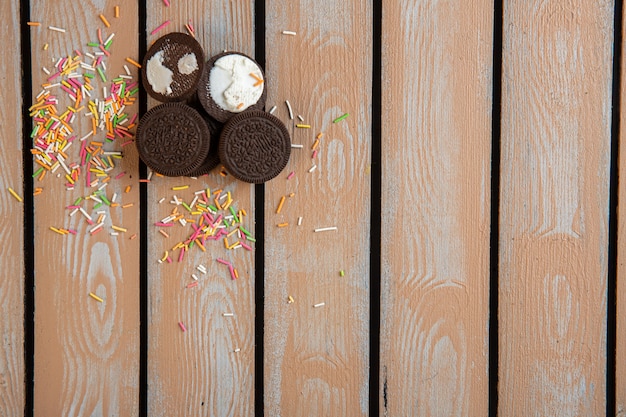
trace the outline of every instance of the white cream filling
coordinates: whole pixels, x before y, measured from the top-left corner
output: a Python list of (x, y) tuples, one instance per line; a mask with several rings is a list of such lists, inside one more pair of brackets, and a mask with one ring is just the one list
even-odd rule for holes
[(149, 83), (154, 91), (161, 94), (166, 95), (172, 94), (171, 84), (173, 80), (173, 72), (163, 65), (163, 51), (159, 51), (152, 56), (147, 62), (146, 75)]
[(191, 74), (198, 69), (197, 59), (195, 54), (191, 53), (187, 53), (180, 58), (178, 62), (178, 71), (182, 74), (187, 75)]
[(241, 112), (258, 102), (262, 94), (264, 88), (263, 84), (257, 85), (258, 80), (250, 74), (254, 74), (258, 79), (263, 80), (263, 75), (258, 65), (252, 60), (244, 56), (236, 54), (231, 54), (222, 57), (217, 60), (210, 72), (209, 79), (210, 90), (209, 91), (211, 97), (220, 108), (235, 113)]

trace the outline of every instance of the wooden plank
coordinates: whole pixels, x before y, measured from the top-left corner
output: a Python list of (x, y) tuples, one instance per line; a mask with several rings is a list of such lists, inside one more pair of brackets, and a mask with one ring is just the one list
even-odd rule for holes
[(402, 3), (388, 0), (383, 3), (382, 72), (382, 250), (380, 415), (488, 415), (488, 349), (491, 111), (493, 1), (477, 0), (457, 4), (433, 1), (410, 1)]
[(499, 337), (499, 415), (605, 415), (608, 199), (610, 151), (613, 1), (556, 1), (536, 0), (508, 2), (504, 5), (500, 234)]
[[(196, 246), (186, 253), (182, 262), (176, 262), (180, 252), (171, 250), (176, 243), (190, 237), (191, 227), (169, 227), (166, 231), (170, 238), (164, 238), (153, 224), (169, 215), (175, 206), (169, 203), (174, 195), (190, 204), (196, 191), (205, 189), (230, 191), (234, 200), (233, 207), (244, 209), (248, 214), (243, 221), (244, 227), (254, 235), (254, 186), (221, 176), (218, 170), (198, 179), (153, 177), (148, 187), (148, 205), (149, 339), (148, 372), (149, 384), (148, 403), (150, 416), (199, 415), (238, 416), (254, 415), (254, 322), (255, 312), (254, 289), (254, 253), (241, 249), (226, 252), (221, 241), (206, 241), (206, 254)], [(207, 57), (215, 55), (225, 49), (238, 51), (254, 56), (254, 37), (253, 0), (239, 1), (190, 0), (183, 2), (171, 2), (170, 8), (160, 4), (148, 7), (147, 26), (148, 34), (166, 20), (172, 20), (167, 28), (148, 38), (149, 44), (166, 33), (175, 31), (186, 32), (185, 26), (190, 20)], [(236, 281), (231, 280), (227, 267), (216, 262), (217, 257), (233, 263), (241, 277)], [(157, 263), (167, 249), (172, 255), (173, 263)], [(192, 272), (198, 276), (198, 286), (190, 289), (184, 287), (193, 281)], [(205, 265), (209, 271), (206, 275), (196, 270), (197, 265)], [(189, 184), (190, 189), (175, 191), (172, 187)], [(187, 332), (181, 332), (178, 321), (186, 326)], [(232, 317), (224, 317), (222, 313), (234, 313)], [(159, 104), (150, 99), (149, 107)]]
[[(83, 165), (73, 190), (66, 186), (65, 171), (61, 168), (34, 183), (44, 191), (35, 198), (35, 364), (34, 415), (139, 415), (139, 239), (131, 240), (129, 236), (139, 231), (138, 159), (133, 145), (122, 148), (123, 139), (117, 139), (112, 143), (105, 143), (105, 131), (99, 131), (87, 139), (80, 141), (92, 129), (91, 118), (85, 116), (88, 100), (103, 99), (110, 95), (112, 78), (125, 73), (123, 65), (127, 56), (135, 57), (137, 53), (137, 8), (129, 2), (121, 6), (119, 19), (114, 17), (114, 6), (119, 2), (111, 0), (75, 2), (69, 7), (65, 2), (31, 1), (31, 19), (42, 24), (32, 29), (33, 96), (39, 95), (44, 82), (57, 83), (68, 76), (55, 76), (58, 58), (77, 56), (76, 50), (80, 51), (84, 64), (93, 65), (95, 60), (85, 54), (100, 52), (100, 48), (87, 47), (88, 42), (99, 42), (97, 30), (101, 29), (104, 42), (112, 32), (116, 35), (108, 52), (110, 57), (104, 56), (106, 84), (96, 73), (92, 83), (91, 98), (87, 97), (79, 104), (58, 86), (45, 90), (58, 99), (57, 114), (60, 118), (68, 106), (85, 106), (71, 122), (62, 117), (74, 132), (65, 137), (76, 136), (67, 152), (66, 165), (81, 164), (80, 148), (83, 144), (108, 151), (124, 151), (124, 158), (114, 161), (116, 167), (106, 173), (112, 178), (101, 191), (110, 203), (115, 192), (118, 206), (103, 204), (99, 207), (96, 199), (86, 199), (106, 182), (93, 171), (89, 180), (99, 182), (88, 187), (87, 172), (97, 164), (95, 156)], [(105, 216), (101, 231), (93, 235), (89, 233), (97, 224), (90, 225), (81, 211), (70, 216), (72, 210), (65, 207), (73, 205), (80, 196), (84, 199), (77, 204), (97, 222), (102, 210)], [(76, 234), (61, 235), (49, 229), (54, 228), (73, 229)], [(129, 231), (113, 237), (112, 225), (125, 228)], [(128, 102), (125, 111), (131, 118), (138, 108)], [(74, 73), (96, 72), (78, 67)], [(100, 297), (102, 303), (89, 296), (90, 291)], [(99, 18), (100, 13), (107, 19), (110, 29)], [(123, 209), (121, 204), (135, 203), (133, 207)], [(51, 30), (49, 26), (60, 28), (66, 32)], [(127, 173), (119, 179), (113, 178), (123, 172)], [(131, 192), (125, 193), (126, 186), (132, 186)], [(51, 78), (43, 71), (44, 66), (51, 74)], [(91, 142), (104, 142), (98, 147)], [(84, 84), (85, 79), (81, 77), (77, 81)], [(131, 71), (136, 80), (137, 70)]]
[[(337, 415), (367, 415), (369, 398), (369, 242), (371, 138), (372, 24), (372, 1), (300, 1), (285, 7), (284, 1), (270, 0), (267, 4), (266, 36), (267, 48), (268, 108), (277, 104), (276, 115), (286, 122), (294, 143), (303, 145), (304, 149), (293, 149), (289, 164), (280, 176), (266, 184), (265, 221), (265, 332), (264, 395), (266, 416)], [(320, 152), (312, 159), (312, 147), (319, 131), (325, 133), (316, 149)], [(294, 125), (301, 122), (296, 116), (300, 114), (312, 129), (297, 129)], [(313, 229), (336, 226), (339, 230), (315, 233)], [(295, 119), (290, 121), (285, 99), (290, 101)], [(351, 115), (337, 124), (332, 121), (346, 112)], [(276, 213), (281, 196), (287, 196), (283, 208)], [(296, 32), (296, 36), (282, 34), (284, 30)], [(288, 222), (290, 226), (279, 228), (276, 224)], [(294, 303), (288, 303), (288, 296), (293, 296)], [(286, 179), (293, 170), (294, 177)]]
[[(626, 415), (626, 361), (622, 360), (626, 355), (626, 179), (626, 141), (626, 45), (622, 43), (621, 81), (620, 90), (620, 118), (619, 145), (618, 202), (618, 241), (617, 266), (616, 313), (617, 317), (616, 326), (616, 402), (615, 407), (617, 416)], [(626, 38), (626, 13), (622, 21), (622, 39)]]
[[(0, 29), (0, 35), (6, 43), (6, 50), (0, 63), (0, 78), (3, 88), (0, 89), (0, 118), (5, 126), (0, 132), (0, 141), (3, 145), (3, 151), (0, 155), (0, 162), (3, 168), (2, 185), (3, 197), (0, 201), (0, 211), (5, 224), (0, 233), (3, 242), (2, 257), (2, 267), (3, 273), (0, 279), (0, 314), (3, 318), (2, 325), (3, 342), (0, 348), (0, 409), (3, 415), (14, 416), (23, 414), (25, 400), (24, 383), (24, 275), (23, 252), (24, 237), (23, 228), (24, 215), (22, 203), (16, 200), (8, 191), (9, 187), (23, 197), (22, 139), (23, 141), (21, 108), (22, 104), (21, 83), (20, 35), (19, 18), (7, 19)], [(0, 3), (0, 16), (19, 16), (20, 5), (17, 0)]]

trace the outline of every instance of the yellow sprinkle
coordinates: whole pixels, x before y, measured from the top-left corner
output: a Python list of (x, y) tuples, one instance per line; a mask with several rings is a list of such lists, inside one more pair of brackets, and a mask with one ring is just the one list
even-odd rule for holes
[(288, 303), (293, 303), (295, 302), (294, 298), (290, 295), (288, 297)]
[(109, 22), (108, 21), (103, 14), (98, 15), (107, 28), (111, 27), (110, 26)]
[(161, 261), (165, 261), (167, 259), (168, 255), (168, 251), (165, 251), (163, 258), (162, 257)]
[(44, 44), (43, 50), (47, 50), (49, 45), (48, 44), (47, 42), (46, 44)]
[(186, 185), (182, 186), (176, 186), (172, 187), (172, 190), (175, 191), (184, 190), (189, 188), (189, 185)]
[(103, 302), (104, 300), (93, 293), (91, 292), (88, 294), (94, 299), (100, 302)]
[(117, 227), (119, 226), (111, 225), (112, 229), (120, 232), (127, 232), (127, 229), (122, 227)]
[(317, 146), (318, 146), (320, 142), (319, 139), (316, 139), (316, 140), (312, 146), (312, 148), (310, 149), (315, 150)]
[(311, 126), (306, 124), (296, 124), (296, 128), (304, 128), (308, 129), (312, 127)]
[(316, 139), (321, 139), (323, 137), (324, 133), (322, 132), (320, 132), (316, 137)]
[(66, 233), (64, 233), (60, 230), (52, 226), (50, 226), (50, 230), (51, 230), (59, 234), (63, 235)]
[(276, 213), (279, 214), (283, 206), (285, 200), (285, 196), (282, 196), (280, 200), (279, 204), (277, 208)]
[(13, 189), (9, 187), (8, 190), (18, 202), (22, 202), (23, 200)]

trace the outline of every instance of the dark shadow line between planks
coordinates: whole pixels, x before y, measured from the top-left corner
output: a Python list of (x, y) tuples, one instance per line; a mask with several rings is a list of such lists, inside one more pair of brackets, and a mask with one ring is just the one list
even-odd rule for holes
[[(387, 415), (386, 389), (382, 394), (380, 390), (380, 342), (381, 320), (381, 244), (382, 220), (381, 216), (382, 182), (382, 44), (382, 30), (383, 8), (382, 1), (373, 0), (372, 17), (372, 79), (371, 92), (372, 96), (371, 133), (371, 151), (370, 230), (370, 269), (369, 332), (370, 336), (369, 345), (369, 416), (375, 416), (380, 414), (380, 395), (384, 396), (383, 404), (385, 408), (383, 415)], [(386, 387), (386, 381), (382, 384)]]
[(622, 0), (615, 0), (614, 11), (613, 63), (612, 72), (612, 107), (610, 172), (609, 195), (608, 255), (607, 294), (607, 304), (606, 389), (606, 416), (616, 416), (616, 343), (617, 311), (616, 307), (617, 297), (617, 265), (618, 233), (618, 211), (619, 191), (618, 186), (619, 164), (619, 150), (621, 90), (622, 28), (623, 6)]
[[(264, 325), (265, 311), (264, 307), (265, 257), (264, 241), (265, 213), (264, 207), (265, 201), (265, 184), (256, 184), (254, 189), (255, 193), (254, 209), (256, 243), (255, 244), (255, 338), (254, 363), (254, 404), (255, 416), (263, 417), (264, 413)], [(265, 71), (266, 55), (266, 44), (265, 40), (266, 32), (266, 9), (265, 0), (254, 0), (254, 27), (255, 59)]]
[[(140, 250), (139, 269), (140, 291), (139, 299), (140, 305), (140, 332), (139, 365), (139, 416), (147, 417), (149, 409), (148, 404), (149, 397), (148, 370), (149, 322), (149, 305), (148, 252), (148, 218), (147, 183), (140, 183), (139, 196), (140, 207), (139, 211), (140, 215), (139, 230)], [(147, 0), (139, 0), (138, 5), (138, 51), (139, 57), (143, 57), (147, 50)], [(139, 116), (143, 116), (147, 109), (147, 95), (145, 89), (139, 88)], [(139, 158), (139, 178), (147, 178), (147, 167)]]
[(501, 142), (502, 85), (503, 43), (503, 0), (494, 0), (493, 31), (493, 48), (492, 63), (493, 67), (492, 84), (492, 106), (491, 173), (490, 236), (489, 308), (489, 351), (488, 366), (489, 370), (488, 409), (489, 416), (497, 416), (498, 408), (499, 336), (498, 314), (499, 302), (499, 226), (500, 192)]
[(26, 25), (30, 18), (30, 0), (20, 0), (19, 4), (20, 8), (21, 65), (22, 69), (21, 77), (22, 103), (22, 140), (23, 188), (23, 255), (24, 277), (24, 394), (24, 417), (32, 417), (34, 412), (34, 380), (35, 330), (34, 316), (35, 306), (34, 239), (34, 204), (32, 175), (33, 171), (33, 159), (30, 151), (31, 147), (30, 129), (26, 127), (32, 124), (29, 112), (29, 104), (32, 99), (32, 80), (31, 43), (30, 26)]

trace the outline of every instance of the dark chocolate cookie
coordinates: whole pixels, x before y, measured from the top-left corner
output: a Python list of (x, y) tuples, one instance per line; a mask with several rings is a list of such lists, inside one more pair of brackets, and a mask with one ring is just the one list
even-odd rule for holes
[(225, 52), (212, 57), (205, 65), (198, 86), (198, 97), (202, 105), (208, 114), (217, 121), (224, 123), (234, 116), (242, 113), (228, 111), (219, 106), (215, 101), (211, 95), (210, 74), (217, 60), (228, 55), (240, 55), (253, 61), (258, 66), (259, 70), (263, 76), (263, 82), (261, 82), (258, 88), (262, 88), (262, 92), (260, 97), (257, 102), (245, 110), (263, 110), (265, 106), (267, 91), (265, 84), (265, 75), (262, 69), (258, 63), (248, 56), (238, 52)]
[(165, 35), (154, 42), (143, 59), (141, 75), (143, 85), (150, 96), (162, 102), (184, 101), (189, 98), (195, 93), (204, 68), (204, 55), (202, 47), (195, 38), (184, 33), (175, 32)]
[(251, 110), (239, 114), (231, 118), (224, 127), (220, 139), (219, 153), (221, 161), (231, 175), (242, 181), (250, 183), (262, 183), (270, 180), (278, 175), (286, 166), (290, 156), (291, 144), (289, 132), (283, 123), (276, 117), (266, 112), (257, 110)]
[(148, 111), (141, 119), (137, 128), (136, 143), (140, 157), (147, 166), (156, 172), (168, 176), (183, 176), (190, 175), (201, 166), (209, 153), (210, 141), (210, 133), (206, 122), (198, 112), (189, 106), (181, 103), (166, 103), (157, 106)]

